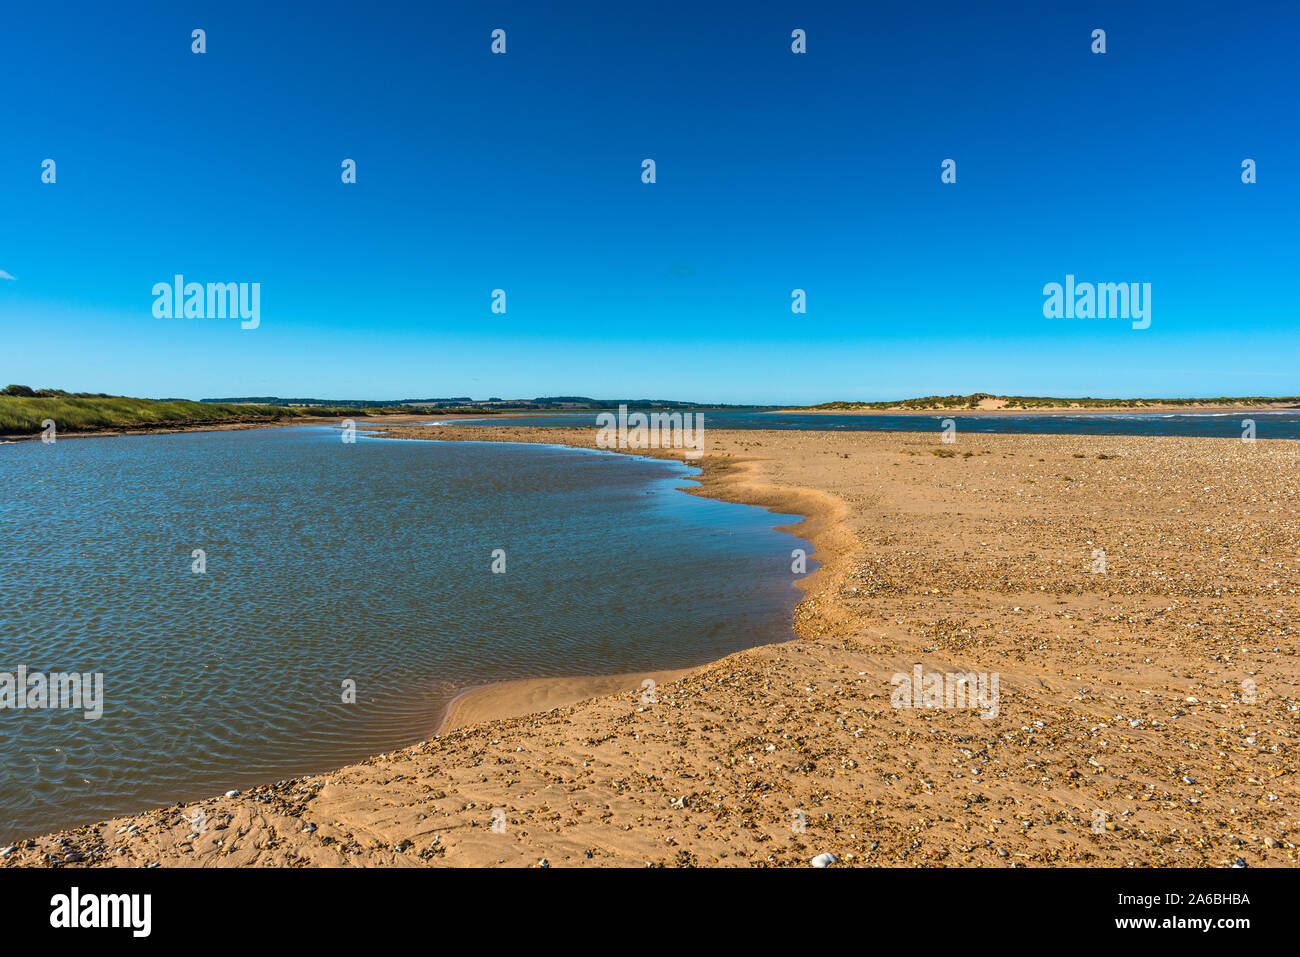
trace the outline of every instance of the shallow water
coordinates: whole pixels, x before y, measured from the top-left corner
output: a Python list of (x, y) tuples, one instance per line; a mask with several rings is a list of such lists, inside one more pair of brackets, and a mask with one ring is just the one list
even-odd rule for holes
[[(70, 710), (0, 710), (0, 840), (336, 766), (427, 737), (450, 698), (467, 687), (513, 678), (625, 672), (696, 665), (741, 648), (788, 638), (796, 601), (790, 551), (810, 545), (772, 527), (798, 519), (680, 492), (693, 470), (668, 462), (536, 445), (402, 441), (367, 438), (345, 445), (333, 428), (279, 429), (25, 442), (0, 448), (0, 672), (102, 672), (104, 715), (96, 721)], [(192, 572), (194, 548), (206, 552), (206, 573)], [(356, 703), (342, 702), (344, 680), (356, 682)], [(505, 551), (505, 574), (492, 572), (494, 549)]]
[[(1300, 438), (1300, 412), (1253, 411), (1249, 412), (1176, 414), (1153, 412), (1111, 413), (988, 413), (976, 415), (956, 413), (896, 414), (821, 414), (702, 410), (705, 428), (829, 431), (893, 431), (942, 433), (944, 419), (953, 418), (958, 432), (1021, 434), (1150, 435), (1242, 438), (1246, 420), (1254, 421), (1256, 438)], [(531, 414), (528, 418), (501, 416), (456, 420), (447, 424), (490, 426), (596, 427), (597, 412)]]

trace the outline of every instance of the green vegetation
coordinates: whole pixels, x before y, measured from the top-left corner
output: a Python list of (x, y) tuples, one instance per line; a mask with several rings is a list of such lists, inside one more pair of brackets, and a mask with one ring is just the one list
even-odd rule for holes
[(411, 413), (409, 409), (306, 408), (204, 403), (184, 400), (154, 400), (107, 396), (63, 393), (58, 390), (32, 390), (17, 385), (0, 390), (0, 434), (27, 435), (42, 432), (42, 420), (53, 419), (59, 433), (126, 429), (181, 428), (193, 426), (273, 422), (297, 418)]
[(89, 398), (93, 397), (102, 398), (111, 398), (105, 393), (70, 393), (57, 389), (42, 389), (36, 390), (24, 385), (10, 384), (0, 391), (0, 396), (31, 397), (41, 397), (45, 398), (62, 397)]
[(596, 399), (578, 396), (559, 396), (511, 399), (492, 397), (486, 400), (476, 400), (470, 397), (434, 398), (394, 400), (295, 398), (261, 396), (252, 397), (204, 398), (201, 402), (223, 404), (250, 404), (280, 406), (316, 406), (340, 408), (407, 406), (419, 410), (436, 409), (440, 412), (457, 411), (481, 411), (485, 413), (515, 411), (562, 411), (617, 410), (621, 404), (637, 410), (678, 409), (771, 409), (775, 406), (711, 404), (672, 400), (638, 399)]
[[(198, 401), (206, 404), (231, 405), (249, 405), (283, 407), (299, 407), (345, 409), (375, 409), (391, 407), (398, 407), (411, 404), (408, 400), (347, 400), (308, 398), (284, 398), (272, 396), (257, 396), (253, 397), (205, 398)], [(471, 400), (467, 399), (461, 404), (468, 404)], [(446, 400), (449, 405), (454, 400)]]
[(1280, 403), (1300, 404), (1300, 397), (1228, 397), (1206, 398), (1073, 398), (1022, 396), (1005, 396), (978, 393), (969, 395), (929, 396), (903, 400), (871, 402), (831, 402), (799, 408), (821, 411), (968, 409), (978, 409), (983, 400), (1002, 400), (1005, 410), (1046, 409), (1055, 408), (1127, 408), (1134, 409), (1157, 406), (1216, 407), (1225, 406), (1256, 406)]

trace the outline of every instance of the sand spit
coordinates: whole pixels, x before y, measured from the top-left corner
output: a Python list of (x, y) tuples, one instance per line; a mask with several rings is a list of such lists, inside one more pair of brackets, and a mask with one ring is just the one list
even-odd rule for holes
[[(0, 850), (3, 865), (258, 866), (358, 865), (801, 866), (828, 852), (843, 866), (1291, 866), (1297, 862), (1300, 816), (1296, 771), (1300, 678), (1296, 630), (1300, 557), (1299, 442), (1234, 439), (961, 434), (952, 446), (918, 433), (708, 431), (699, 493), (807, 515), (796, 531), (813, 542), (825, 567), (803, 581), (794, 641), (741, 652), (657, 685), (654, 703), (642, 703), (639, 675), (626, 676), (621, 693), (606, 678), (542, 689), (530, 681), (466, 695), (437, 738), (342, 769), (55, 833)], [(893, 707), (893, 679), (920, 664), (925, 672), (998, 674), (998, 716), (987, 720), (970, 708)], [(593, 444), (593, 429), (395, 427), (399, 437)]]

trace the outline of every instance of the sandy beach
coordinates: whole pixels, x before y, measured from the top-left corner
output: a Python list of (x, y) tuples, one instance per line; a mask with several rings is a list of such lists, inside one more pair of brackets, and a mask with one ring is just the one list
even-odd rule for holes
[[(1300, 452), (1297, 442), (1200, 438), (960, 434), (951, 446), (918, 433), (709, 430), (697, 493), (807, 516), (793, 531), (814, 543), (822, 568), (802, 581), (793, 641), (746, 650), (692, 671), (516, 682), (463, 694), (431, 740), (336, 770), (137, 814), (19, 842), (0, 857), (3, 866), (471, 866), (803, 866), (828, 851), (844, 866), (1293, 866), (1300, 832), (1296, 771), (1300, 686), (1296, 633), (1300, 516), (1294, 480)], [(997, 674), (1000, 683), (996, 717), (968, 708), (894, 707), (892, 677), (922, 671)], [(592, 429), (385, 424), (387, 434), (406, 439), (595, 444)], [(654, 701), (643, 701), (642, 681), (655, 679)]]

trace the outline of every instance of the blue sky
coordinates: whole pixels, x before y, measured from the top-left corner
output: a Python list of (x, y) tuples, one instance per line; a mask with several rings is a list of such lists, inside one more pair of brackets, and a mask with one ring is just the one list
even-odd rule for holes
[[(148, 396), (262, 395), (384, 398), (572, 394), (785, 403), (973, 392), (1076, 395), (1300, 394), (1296, 299), (1300, 157), (1295, 3), (937, 3), (925, 5), (457, 3), (174, 4), (22, 4), (8, 11), (0, 49), (6, 116), (0, 150), (0, 272), (4, 382)], [(1139, 331), (1122, 319), (1044, 319), (1042, 287), (1070, 273), (1082, 281), (1152, 283), (1152, 327)], [(194, 282), (261, 282), (261, 327), (247, 332), (231, 319), (156, 319), (151, 288), (179, 273)], [(791, 314), (792, 289), (807, 290), (808, 314)], [(507, 30), (507, 54), (490, 53), (492, 29)], [(207, 30), (207, 54), (191, 54), (192, 29)], [(357, 160), (357, 184), (340, 182), (343, 158)], [(1107, 53), (1090, 53), (1092, 29), (1106, 29)], [(1241, 183), (1242, 159), (1258, 162), (1258, 183)], [(957, 160), (957, 183), (939, 182), (943, 159)], [(792, 29), (806, 30), (808, 53), (791, 53)], [(642, 159), (657, 161), (657, 183), (641, 183)], [(490, 312), (494, 288), (506, 290), (507, 314)], [(57, 161), (57, 183), (41, 183), (43, 159)]]

